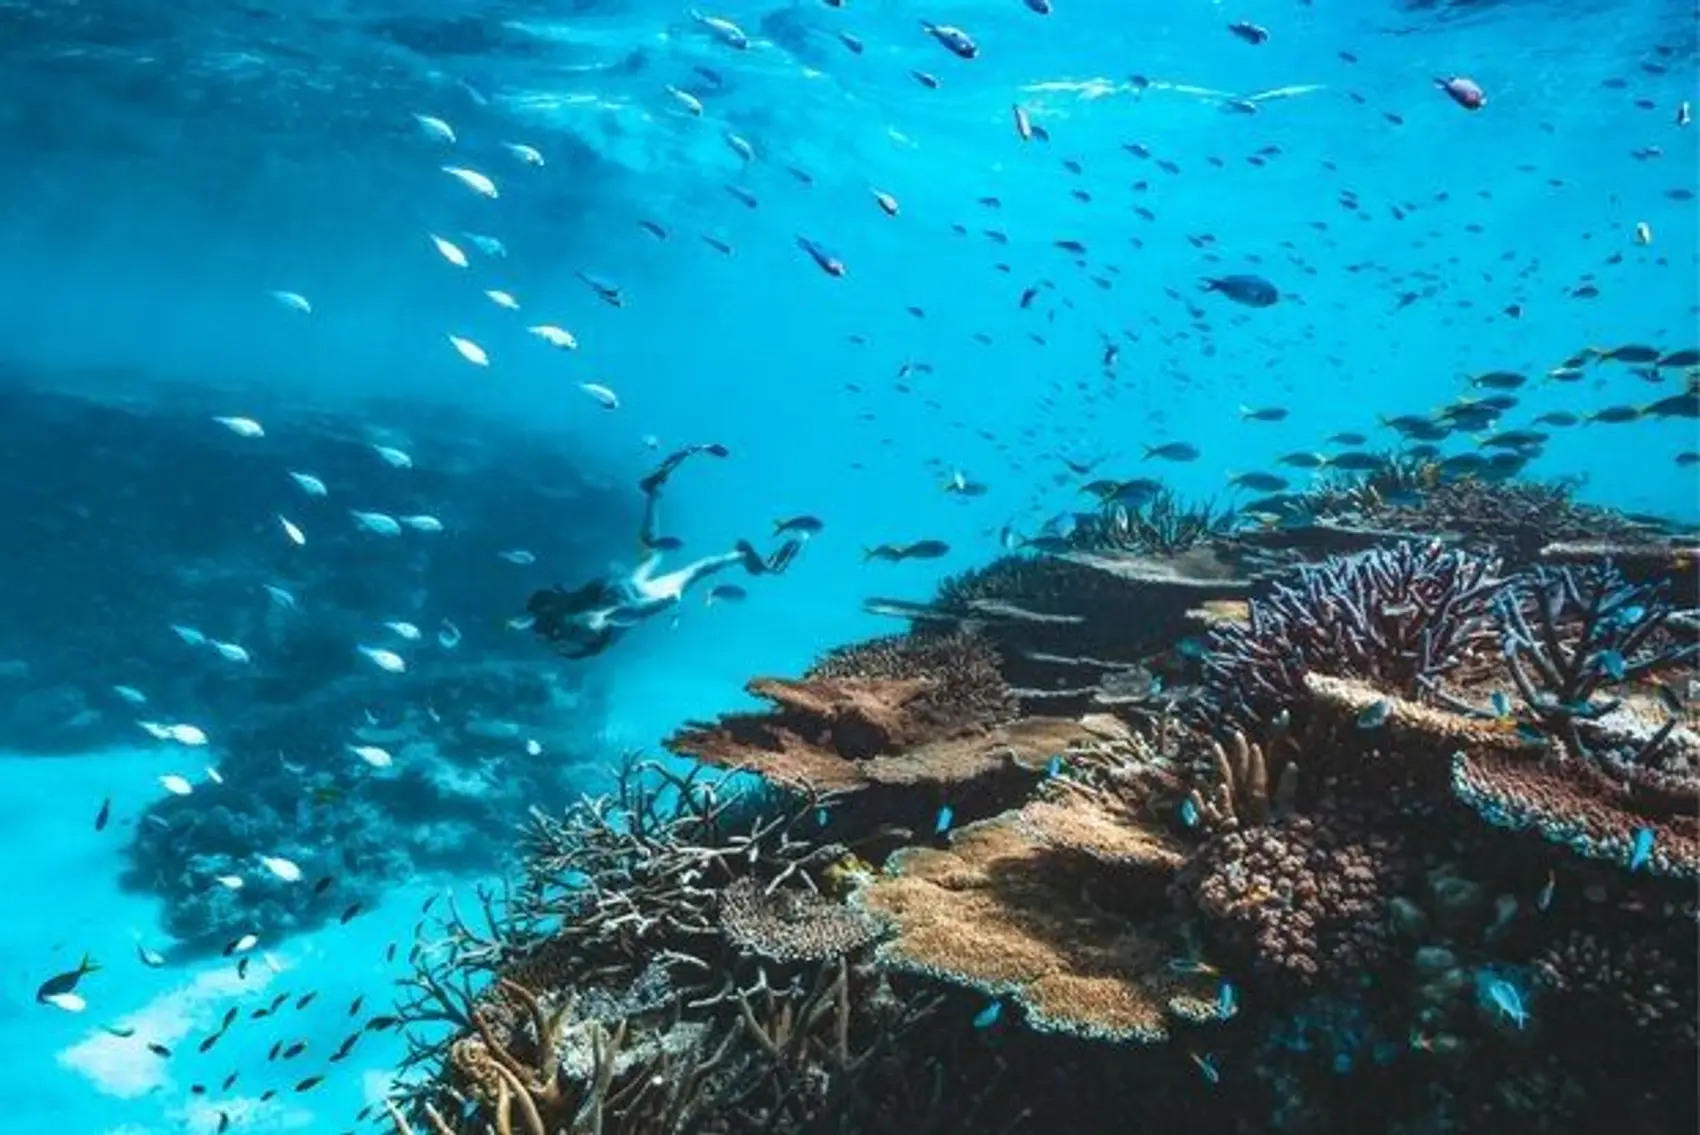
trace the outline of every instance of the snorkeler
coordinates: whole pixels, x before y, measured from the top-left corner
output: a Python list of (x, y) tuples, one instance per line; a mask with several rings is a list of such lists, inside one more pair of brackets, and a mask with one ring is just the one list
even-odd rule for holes
[(595, 579), (571, 591), (558, 586), (536, 592), (526, 606), (533, 619), (533, 630), (567, 658), (586, 658), (602, 653), (634, 626), (677, 605), (697, 582), (733, 566), (742, 566), (751, 575), (781, 573), (800, 551), (800, 541), (789, 540), (765, 561), (748, 541), (739, 540), (732, 551), (700, 558), (674, 571), (660, 572), (662, 554), (683, 547), (679, 538), (662, 536), (657, 531), (658, 501), (668, 478), (688, 458), (703, 453), (722, 458), (730, 452), (721, 444), (698, 444), (676, 451), (638, 483), (646, 502), (639, 537), (645, 556), (629, 575)]

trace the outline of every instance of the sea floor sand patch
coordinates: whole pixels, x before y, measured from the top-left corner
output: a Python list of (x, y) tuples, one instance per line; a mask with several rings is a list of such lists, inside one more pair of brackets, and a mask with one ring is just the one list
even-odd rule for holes
[(147, 1046), (154, 1043), (176, 1051), (184, 1042), (214, 1031), (227, 1007), (234, 1005), (242, 1010), (265, 999), (254, 996), (270, 988), (276, 975), (271, 965), (250, 965), (246, 978), (241, 978), (229, 963), (194, 974), (184, 983), (157, 996), (142, 1007), (113, 1021), (111, 1026), (134, 1034), (123, 1038), (99, 1029), (79, 1043), (58, 1053), (59, 1065), (84, 1077), (101, 1093), (122, 1098), (135, 1098), (173, 1086), (172, 1062)]
[[(234, 958), (212, 957), (150, 969), (136, 955), (137, 942), (167, 950), (154, 898), (124, 893), (117, 884), (128, 834), (123, 825), (140, 810), (123, 793), (147, 791), (161, 761), (153, 751), (111, 751), (81, 756), (45, 758), (0, 755), (0, 827), (16, 847), (29, 849), (29, 870), (16, 872), (0, 972), (0, 1043), (12, 1081), (31, 1084), (0, 1116), (0, 1133), (87, 1132), (103, 1135), (197, 1135), (216, 1131), (221, 1111), (231, 1115), (231, 1129), (255, 1133), (343, 1129), (362, 1106), (383, 1095), (403, 1044), (393, 1032), (362, 1035), (346, 1061), (327, 1060), (344, 1038), (376, 1014), (387, 1013), (424, 899), (452, 881), (427, 878), (398, 891), (346, 925), (333, 924), (275, 945), (261, 941), (241, 978)], [(49, 976), (74, 966), (85, 951), (102, 965), (78, 986), (89, 1007), (75, 1015), (34, 1002), (35, 989)], [(267, 1059), (277, 1041), (305, 1041), (303, 1053), (288, 1061)], [(114, 795), (113, 825), (97, 833), (92, 824), (102, 798)], [(199, 1044), (218, 1029), (231, 1007), (238, 1010), (227, 1033), (203, 1053)], [(276, 1016), (252, 1017), (282, 992), (290, 998)], [(326, 1078), (306, 1093), (294, 1088), (316, 1074)], [(167, 1058), (146, 1047), (151, 1041), (171, 1050)], [(384, 959), (389, 945), (398, 946), (394, 965)], [(315, 995), (305, 1010), (295, 1006), (308, 993)], [(105, 1031), (135, 1029), (127, 1038)]]

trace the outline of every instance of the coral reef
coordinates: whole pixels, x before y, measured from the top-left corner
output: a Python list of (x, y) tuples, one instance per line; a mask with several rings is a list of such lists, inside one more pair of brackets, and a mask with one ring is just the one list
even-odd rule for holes
[(1193, 612), (1240, 604), (1252, 588), (1239, 563), (1217, 544), (1202, 543), (1169, 553), (1128, 552), (1110, 549), (1039, 556), (1014, 555), (946, 581), (934, 601), (922, 605), (886, 599), (869, 600), (868, 607), (878, 613), (896, 614), (930, 626), (971, 627), (997, 650), (1000, 672), (1020, 706), (1029, 713), (1113, 713), (1146, 717), (1153, 711), (1152, 689), (1162, 686), (1149, 661), (1198, 629)]
[(1502, 646), (1513, 679), (1526, 704), (1548, 724), (1571, 717), (1592, 718), (1612, 710), (1618, 702), (1594, 700), (1601, 687), (1675, 668), (1700, 650), (1700, 644), (1659, 633), (1672, 612), (1655, 584), (1628, 584), (1612, 565), (1604, 564), (1585, 567), (1537, 568), (1498, 595), (1497, 609), (1504, 630)]
[(960, 630), (952, 632), (889, 636), (831, 651), (807, 671), (806, 679), (848, 679), (894, 681), (925, 679), (932, 683), (924, 698), (918, 698), (913, 710), (935, 719), (959, 716), (961, 725), (1010, 720), (1019, 712), (1002, 675), (1000, 657), (991, 642), (976, 633)]
[[(1700, 1124), (1694, 956), (1700, 951), (1700, 736), (1695, 715), (1694, 557), (1625, 520), (1616, 528), (1555, 489), (1445, 480), (1423, 462), (1392, 462), (1374, 485), (1332, 489), (1335, 521), (1201, 535), (1177, 547), (1011, 556), (947, 582), (929, 602), (871, 601), (911, 630), (834, 651), (800, 678), (752, 681), (768, 708), (682, 729), (668, 744), (691, 763), (629, 769), (617, 799), (583, 803), (563, 820), (539, 819), (498, 935), (451, 925), (454, 952), (415, 976), (409, 1019), (448, 1030), (421, 1046), (397, 1114), (440, 1135), (486, 1130), (663, 1132), (1268, 1131), (1293, 1134), (1613, 1130), (1652, 1135)], [(1408, 525), (1442, 518), (1440, 539), (1412, 540)], [(1583, 531), (1633, 550), (1621, 566)]]
[[(475, 663), (455, 655), (438, 667), (422, 666), (414, 672), (422, 706), (373, 720), (362, 702), (359, 718), (349, 718), (348, 702), (371, 688), (363, 677), (329, 684), (291, 713), (254, 713), (223, 737), (220, 779), (201, 782), (190, 797), (164, 796), (146, 809), (129, 846), (124, 883), (165, 897), (164, 926), (182, 941), (196, 947), (220, 946), (247, 932), (272, 938), (334, 918), (355, 902), (368, 903), (386, 884), (424, 870), (460, 871), (499, 863), (515, 814), (534, 804), (555, 804), (575, 796), (588, 771), (574, 756), (594, 751), (602, 707), (595, 693), (555, 667), (491, 658)], [(314, 880), (333, 880), (328, 888), (291, 886), (255, 869), (255, 848), (289, 858)], [(374, 770), (350, 752), (351, 745), (378, 746), (391, 755), (393, 766)], [(244, 878), (240, 890), (218, 884), (224, 875)], [(544, 761), (529, 756), (527, 742), (549, 757)]]

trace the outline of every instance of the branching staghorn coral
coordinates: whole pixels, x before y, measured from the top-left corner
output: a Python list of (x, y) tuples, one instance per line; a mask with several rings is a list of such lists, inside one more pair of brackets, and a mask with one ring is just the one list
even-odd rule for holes
[(1610, 564), (1585, 567), (1539, 567), (1514, 582), (1496, 599), (1495, 608), (1501, 623), (1504, 653), (1513, 680), (1526, 705), (1547, 725), (1563, 725), (1573, 718), (1594, 719), (1618, 706), (1617, 699), (1594, 700), (1602, 689), (1693, 658), (1700, 647), (1659, 633), (1672, 612), (1659, 586), (1628, 583)]
[(1081, 517), (1068, 541), (1075, 548), (1088, 551), (1105, 550), (1133, 551), (1161, 555), (1179, 554), (1201, 544), (1230, 535), (1237, 524), (1234, 510), (1217, 511), (1213, 502), (1186, 504), (1173, 492), (1166, 488), (1157, 492), (1149, 502), (1132, 509), (1112, 501), (1104, 505), (1097, 514)]
[(1391, 693), (1417, 698), (1436, 677), (1477, 661), (1493, 637), (1490, 603), (1500, 585), (1498, 561), (1431, 545), (1407, 543), (1301, 568), (1252, 601), (1248, 624), (1222, 626), (1213, 631), (1204, 665), (1206, 686), (1218, 711), (1237, 725), (1254, 729), (1302, 700), (1306, 673), (1362, 678)]
[(844, 847), (814, 837), (833, 800), (819, 793), (735, 792), (729, 774), (630, 761), (613, 796), (584, 801), (559, 818), (532, 813), (524, 876), (503, 905), (486, 908), (492, 931), (474, 931), (451, 912), (443, 950), (422, 950), (403, 1020), (450, 1030), (444, 1040), (416, 1040), (409, 1066), (436, 1068), (433, 1079), (413, 1085), (394, 1101), (402, 1123), (424, 1124), (433, 1135), (496, 1131), (680, 1135), (706, 1129), (730, 1132), (799, 1130), (823, 1107), (846, 1098), (867, 1060), (925, 1015), (928, 1005), (882, 997), (882, 978), (861, 961), (879, 933), (878, 923), (825, 894), (832, 867), (847, 856)]

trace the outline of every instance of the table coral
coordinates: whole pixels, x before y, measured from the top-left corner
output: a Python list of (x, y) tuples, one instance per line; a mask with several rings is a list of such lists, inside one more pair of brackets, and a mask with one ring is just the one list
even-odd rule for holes
[[(1639, 831), (1652, 833), (1644, 870), (1654, 874), (1691, 878), (1700, 877), (1700, 818), (1693, 813), (1653, 814), (1637, 810), (1632, 796), (1620, 785), (1615, 785), (1585, 758), (1563, 755), (1541, 759), (1502, 753), (1460, 752), (1454, 757), (1452, 783), (1456, 796), (1493, 825), (1515, 829), (1533, 829), (1550, 842), (1560, 844), (1588, 858), (1629, 864)], [(1691, 791), (1694, 805), (1700, 806), (1700, 795)]]
[(1085, 894), (1068, 855), (1033, 838), (1016, 816), (1004, 816), (957, 830), (948, 849), (911, 848), (895, 855), (884, 873), (857, 895), (861, 907), (890, 921), (895, 935), (879, 949), (882, 961), (891, 966), (1016, 1002), (1035, 1028), (1093, 1039), (1156, 1042), (1168, 1037), (1173, 1001), (1210, 999), (1214, 984), (1196, 974), (1175, 973), (1166, 965), (1170, 946), (1149, 922), (1098, 909)]

